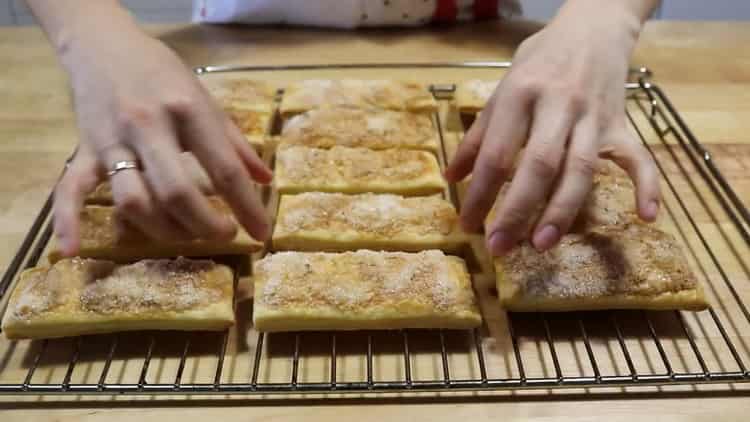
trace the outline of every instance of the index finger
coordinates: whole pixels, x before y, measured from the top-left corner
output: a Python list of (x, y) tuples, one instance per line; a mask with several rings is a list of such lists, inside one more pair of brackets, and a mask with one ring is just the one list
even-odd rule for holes
[(465, 229), (469, 231), (475, 231), (482, 227), (483, 221), (493, 204), (502, 185), (511, 176), (515, 158), (528, 133), (531, 98), (526, 96), (515, 98), (509, 94), (501, 93), (498, 97), (491, 114), (487, 118), (489, 122), (483, 137), (472, 172), (472, 176), (467, 195), (461, 210), (461, 220)]
[(176, 110), (178, 117), (183, 124), (182, 136), (185, 143), (206, 170), (216, 189), (225, 199), (232, 209), (239, 223), (256, 239), (263, 240), (269, 236), (270, 226), (261, 201), (254, 187), (246, 165), (241, 161), (240, 156), (226, 129), (224, 115), (207, 99), (192, 107)]
[(78, 253), (80, 246), (80, 215), (86, 196), (94, 190), (99, 180), (96, 161), (92, 153), (81, 145), (76, 154), (55, 189), (54, 196), (54, 229), (60, 250), (64, 256), (73, 256)]

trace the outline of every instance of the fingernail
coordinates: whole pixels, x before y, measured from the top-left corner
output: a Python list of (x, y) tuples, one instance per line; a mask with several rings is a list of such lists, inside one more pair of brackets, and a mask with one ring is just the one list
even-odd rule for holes
[(540, 251), (544, 251), (552, 247), (559, 240), (560, 232), (557, 226), (550, 224), (544, 226), (541, 230), (537, 231), (533, 237), (533, 243), (536, 249)]
[(498, 230), (491, 235), (489, 239), (489, 243), (488, 247), (493, 256), (501, 256), (506, 254), (513, 246), (512, 240), (508, 234), (502, 230)]
[(653, 221), (656, 217), (658, 213), (659, 209), (659, 205), (658, 201), (652, 200), (647, 204), (646, 209), (646, 218), (649, 220)]

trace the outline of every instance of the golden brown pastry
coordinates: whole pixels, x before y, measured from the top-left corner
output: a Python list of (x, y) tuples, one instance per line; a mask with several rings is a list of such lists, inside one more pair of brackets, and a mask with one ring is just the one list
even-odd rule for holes
[(413, 149), (437, 152), (439, 145), (438, 136), (431, 119), (425, 115), (403, 112), (368, 110), (348, 108), (325, 108), (310, 111), (296, 116), (285, 122), (279, 142), (288, 145), (295, 145), (329, 149), (335, 146), (360, 147), (379, 150), (384, 149)]
[(265, 139), (270, 130), (273, 114), (273, 106), (275, 91), (267, 82), (247, 79), (206, 78), (202, 79), (209, 91), (246, 137), (249, 143), (257, 149), (261, 149), (265, 143)]
[(258, 151), (262, 150), (265, 146), (272, 122), (272, 114), (258, 111), (235, 108), (225, 108), (225, 111), (244, 135), (247, 141)]
[(424, 112), (430, 113), (437, 111), (437, 103), (432, 94), (424, 85), (418, 83), (388, 80), (363, 80), (347, 79), (343, 80), (306, 80), (291, 84), (285, 90), (279, 110), (284, 118), (325, 106), (345, 106), (355, 108), (371, 108), (401, 111)]
[(468, 244), (468, 236), (460, 230), (457, 212), (450, 202), (437, 196), (407, 198), (389, 194), (368, 194), (350, 195), (331, 193), (310, 192), (296, 195), (283, 195), (280, 200), (278, 214), (271, 241), (275, 250), (326, 251), (340, 251), (364, 249), (414, 251), (429, 249), (439, 249), (451, 252), (461, 251)]
[[(243, 229), (239, 228), (234, 239), (227, 241), (217, 241), (199, 240), (183, 242), (152, 239), (126, 223), (119, 229), (114, 207), (90, 205), (83, 208), (80, 221), (80, 257), (105, 259), (123, 262), (149, 258), (168, 258), (180, 256), (199, 257), (222, 255), (245, 255), (260, 250), (263, 245), (249, 236)], [(227, 204), (217, 198), (213, 197), (208, 200), (218, 213), (234, 218)], [(49, 255), (49, 260), (53, 263), (63, 258), (55, 243)]]
[(280, 194), (289, 194), (314, 191), (354, 194), (367, 192), (380, 193), (391, 193), (408, 196), (429, 195), (443, 192), (446, 187), (436, 157), (431, 153), (424, 151), (391, 149), (387, 150), (376, 150), (335, 146), (330, 149), (323, 149), (300, 146), (291, 146), (287, 147), (282, 144), (277, 151), (275, 168), (274, 185)]
[(457, 85), (455, 95), (456, 106), (461, 113), (477, 113), (484, 108), (485, 105), (494, 92), (499, 82), (498, 80), (481, 80), (476, 79), (469, 80)]
[(242, 78), (229, 78), (215, 75), (210, 77), (202, 77), (201, 80), (212, 95), (222, 107), (226, 107), (272, 113), (273, 105), (275, 94), (275, 90), (269, 83), (265, 81)]
[(32, 268), (22, 273), (10, 298), (2, 323), (2, 329), (8, 339), (33, 338), (49, 338), (137, 330), (222, 330), (234, 324), (233, 305), (233, 274), (229, 268), (210, 261), (179, 258), (175, 260), (146, 260), (128, 265), (118, 265), (110, 261), (73, 258), (59, 261), (50, 267)]
[(512, 311), (565, 311), (615, 309), (673, 309), (702, 310), (708, 306), (701, 287), (675, 239), (671, 235), (643, 224), (633, 223), (622, 226), (597, 227), (585, 232), (564, 235), (560, 243), (546, 252), (539, 253), (527, 242), (513, 249), (502, 259), (495, 259), (499, 297), (504, 307)]
[(467, 329), (481, 325), (481, 316), (464, 261), (435, 250), (416, 253), (361, 251), (356, 252), (326, 253), (282, 252), (267, 256), (255, 264), (254, 273), (255, 294), (253, 316), (255, 328), (260, 331), (342, 330), (425, 328)]

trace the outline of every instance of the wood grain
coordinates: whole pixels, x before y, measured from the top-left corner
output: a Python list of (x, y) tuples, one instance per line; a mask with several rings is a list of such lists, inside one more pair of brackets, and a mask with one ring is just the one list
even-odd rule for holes
[[(602, 414), (613, 420), (659, 416), (661, 420), (708, 419), (720, 409), (725, 418), (744, 418), (747, 397), (698, 398), (686, 400), (676, 392), (661, 396), (656, 388), (641, 390), (654, 400), (641, 401), (616, 396), (621, 390), (521, 393), (493, 398), (465, 399), (458, 405), (443, 402), (401, 405), (397, 397), (378, 405), (354, 398), (333, 405), (317, 402), (313, 407), (263, 406), (255, 402), (252, 408), (217, 408), (192, 397), (193, 409), (180, 409), (185, 402), (157, 404), (147, 398), (132, 404), (133, 398), (84, 398), (72, 404), (65, 398), (0, 398), (0, 410), (21, 406), (23, 410), (3, 410), (3, 420), (137, 420), (146, 415), (160, 417), (178, 415), (187, 420), (204, 420), (209, 417), (284, 420), (307, 416), (316, 420), (380, 420), (397, 417), (423, 420), (492, 419), (599, 420)], [(41, 33), (36, 28), (4, 28), (0, 30), (0, 141), (0, 270), (5, 268), (57, 177), (77, 138), (65, 79)], [(461, 27), (388, 31), (255, 30), (239, 28), (180, 26), (147, 28), (178, 51), (188, 65), (223, 64), (266, 64), (419, 61), (508, 60), (519, 41), (539, 27), (532, 23), (518, 22), (507, 25), (485, 24)], [(700, 140), (709, 146), (715, 160), (743, 200), (750, 198), (750, 138), (750, 49), (750, 23), (648, 23), (634, 57), (634, 63), (648, 65)], [(684, 228), (692, 261), (709, 285), (710, 298), (720, 318), (729, 322), (730, 335), (747, 362), (750, 327), (740, 315), (715, 266), (697, 239), (668, 186), (664, 186), (675, 233)], [(709, 201), (702, 212), (694, 213), (697, 226), (716, 246), (716, 255), (743, 298), (750, 299), (750, 276), (745, 264), (750, 252), (717, 203)], [(479, 277), (476, 284), (486, 299), (484, 305), (492, 336), (486, 340), (489, 370), (495, 376), (518, 374), (507, 338), (507, 318), (491, 300), (491, 277)], [(692, 314), (685, 320), (710, 368), (728, 365), (719, 333), (708, 314)], [(623, 315), (625, 341), (641, 371), (660, 370), (660, 357), (644, 338), (638, 315)], [(667, 316), (653, 319), (657, 329), (670, 339), (663, 346), (675, 360), (675, 370), (695, 370), (698, 366), (686, 341)], [(191, 352), (198, 356), (185, 370), (185, 381), (211, 382), (215, 365), (214, 339), (204, 338), (191, 344)], [(534, 321), (519, 321), (524, 331), (523, 352), (541, 358), (529, 360), (528, 375), (551, 374), (551, 362)], [(591, 373), (584, 349), (566, 338), (568, 319), (553, 320), (562, 328), (555, 340), (566, 373)], [(230, 339), (226, 381), (246, 379), (251, 368), (246, 354), (255, 339), (242, 336), (244, 326)], [(598, 363), (601, 371), (627, 373), (617, 341), (605, 332), (591, 334), (598, 356), (609, 356)], [(124, 337), (125, 355), (110, 368), (111, 378), (131, 383), (140, 371), (141, 343)], [(149, 382), (174, 378), (181, 345), (166, 338), (149, 372)], [(707, 185), (692, 184), (678, 165), (664, 168), (678, 192), (700, 204), (700, 196), (711, 198)], [(435, 69), (417, 74), (426, 81), (450, 82), (477, 77), (498, 77), (496, 72)], [(58, 346), (62, 356), (45, 363), (34, 381), (59, 379), (64, 375), (71, 344)], [(266, 344), (278, 358), (278, 366), (261, 374), (266, 379), (288, 376), (288, 338)], [(0, 349), (0, 366), (28, 368), (31, 342), (18, 343), (8, 362), (6, 349)], [(101, 356), (86, 356), (74, 374), (76, 380), (94, 380), (101, 369)], [(477, 373), (475, 365), (460, 360), (463, 339), (458, 338), (450, 364), (456, 378)], [(324, 356), (320, 350), (308, 350), (299, 372), (304, 380), (315, 376)], [(354, 351), (340, 354), (339, 368), (349, 380), (363, 376)], [(386, 353), (377, 365), (379, 377), (397, 376), (401, 370), (397, 353)], [(414, 71), (347, 71), (349, 77), (414, 78)], [(416, 358), (413, 369), (416, 378), (431, 376), (437, 363)], [(259, 75), (282, 82), (300, 78), (297, 72)], [(342, 77), (342, 71), (305, 72), (304, 77)], [(654, 144), (656, 156), (670, 156), (670, 146)], [(699, 387), (701, 394), (709, 397), (717, 387)], [(395, 347), (384, 341), (384, 350)]]

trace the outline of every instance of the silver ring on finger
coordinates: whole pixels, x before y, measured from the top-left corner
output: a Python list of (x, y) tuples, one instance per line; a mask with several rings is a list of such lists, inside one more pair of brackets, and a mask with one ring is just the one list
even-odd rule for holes
[(111, 177), (121, 171), (126, 170), (138, 170), (139, 168), (138, 162), (134, 160), (124, 160), (120, 161), (116, 161), (107, 173), (108, 176)]

